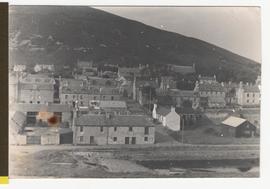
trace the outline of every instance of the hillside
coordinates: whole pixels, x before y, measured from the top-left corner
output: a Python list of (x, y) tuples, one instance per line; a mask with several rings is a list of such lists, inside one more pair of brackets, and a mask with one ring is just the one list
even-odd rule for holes
[(158, 65), (166, 64), (189, 65), (196, 64), (196, 69), (198, 74), (207, 75), (217, 74), (219, 80), (250, 81), (254, 80), (260, 72), (260, 64), (213, 45), (197, 39), (186, 37), (182, 35), (157, 29), (138, 22), (126, 19), (103, 11), (88, 7), (32, 6), (11, 6), (10, 11), (10, 64), (25, 64), (32, 65), (38, 63), (50, 64), (53, 63), (60, 70), (63, 65), (74, 65), (78, 59), (83, 60), (92, 60), (97, 64), (109, 63), (130, 66), (141, 64)]

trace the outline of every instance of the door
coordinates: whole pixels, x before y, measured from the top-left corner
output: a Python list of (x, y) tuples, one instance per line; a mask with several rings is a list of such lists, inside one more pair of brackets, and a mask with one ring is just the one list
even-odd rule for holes
[(94, 144), (94, 136), (90, 136), (90, 144)]
[(132, 144), (136, 144), (136, 137), (132, 137), (132, 141), (131, 142)]
[(129, 137), (125, 137), (125, 144), (129, 144)]

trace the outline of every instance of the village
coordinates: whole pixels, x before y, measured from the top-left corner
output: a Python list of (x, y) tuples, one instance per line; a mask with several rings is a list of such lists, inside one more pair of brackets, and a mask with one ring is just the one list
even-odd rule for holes
[(108, 64), (98, 65), (91, 61), (78, 60), (73, 68), (67, 65), (59, 71), (52, 65), (36, 64), (35, 66), (15, 65), (9, 71), (9, 122), (11, 157), (12, 164), (11, 173), (17, 176), (26, 176), (81, 177), (200, 177), (238, 176), (247, 177), (257, 176), (259, 160), (258, 147), (260, 140), (260, 76), (252, 83), (219, 82), (216, 75), (208, 76), (197, 74), (195, 65), (191, 66), (179, 66), (170, 64), (162, 67), (143, 65), (132, 67), (126, 67)]
[[(21, 65), (15, 65), (10, 72), (9, 91), (11, 143), (15, 145), (29, 145), (33, 144), (46, 145), (70, 144), (77, 145), (115, 145), (119, 144), (132, 145), (146, 145), (164, 143), (202, 143), (217, 144), (227, 138), (231, 141), (237, 140), (241, 145), (241, 138), (244, 142), (248, 138), (259, 138), (260, 132), (260, 76), (252, 83), (217, 82), (216, 75), (210, 76), (196, 75), (195, 65), (189, 66), (168, 65), (166, 69), (167, 75), (153, 74), (149, 65), (140, 65), (136, 67), (121, 67), (117, 65), (107, 65), (99, 66), (90, 61), (78, 61), (74, 69), (67, 66), (63, 68), (65, 72), (70, 72), (70, 76), (55, 75), (54, 65), (46, 65), (38, 64), (31, 68)], [(177, 88), (176, 75), (190, 75), (197, 76), (195, 83), (187, 82), (189, 90)], [(196, 135), (202, 131), (202, 136)], [(191, 139), (198, 137), (197, 141)]]

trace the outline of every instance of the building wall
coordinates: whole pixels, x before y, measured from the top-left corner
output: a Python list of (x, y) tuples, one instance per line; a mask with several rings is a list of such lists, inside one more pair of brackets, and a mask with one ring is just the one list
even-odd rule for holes
[[(100, 127), (90, 127), (87, 126), (83, 127), (83, 132), (80, 131), (80, 127), (76, 127), (76, 136), (75, 141), (76, 139), (77, 144), (86, 144), (90, 145), (90, 136), (94, 136), (94, 144), (92, 145), (96, 145), (117, 144), (125, 144), (125, 137), (129, 137), (129, 141), (131, 145), (131, 137), (136, 137), (136, 144), (153, 144), (154, 142), (154, 135), (155, 131), (154, 127), (149, 127), (149, 134), (144, 134), (145, 128), (143, 127), (132, 127), (132, 131), (129, 131), (129, 127), (116, 127), (116, 131), (115, 132), (114, 127), (103, 127), (103, 133), (100, 129)], [(83, 140), (81, 142), (80, 137), (83, 136)], [(149, 137), (147, 141), (145, 141), (145, 137)], [(114, 141), (114, 137), (118, 138), (116, 139), (118, 140)]]
[(42, 135), (41, 138), (41, 145), (56, 145), (60, 144), (60, 138), (59, 134), (54, 134), (56, 135)]
[(95, 94), (97, 95), (91, 94), (77, 94), (73, 93), (73, 94), (68, 93), (70, 94), (61, 93), (60, 96), (60, 103), (63, 104), (72, 104), (72, 102), (77, 100), (78, 101), (78, 105), (85, 106), (89, 106), (90, 101), (95, 100), (120, 100), (120, 94), (115, 94), (103, 95)]
[(237, 102), (239, 105), (246, 106), (256, 106), (260, 105), (260, 93), (258, 92), (244, 92), (244, 90), (240, 88), (237, 91), (236, 96), (237, 94)]
[(71, 112), (62, 112), (62, 122), (69, 122), (70, 123), (72, 119), (72, 115)]
[(170, 112), (170, 113), (166, 115), (166, 126), (170, 129), (176, 131), (180, 130), (180, 116), (175, 112), (174, 111)]
[[(225, 92), (213, 91), (200, 91), (199, 94), (201, 98), (206, 98), (207, 96), (208, 101), (207, 105), (212, 108), (217, 107), (225, 107), (226, 103), (225, 98)], [(220, 103), (220, 100), (216, 101), (216, 99), (221, 99), (225, 102), (224, 103)]]
[(40, 104), (53, 103), (54, 99), (54, 91), (52, 90), (20, 90), (19, 101), (20, 102), (31, 103), (31, 101), (36, 104), (37, 103), (39, 102)]

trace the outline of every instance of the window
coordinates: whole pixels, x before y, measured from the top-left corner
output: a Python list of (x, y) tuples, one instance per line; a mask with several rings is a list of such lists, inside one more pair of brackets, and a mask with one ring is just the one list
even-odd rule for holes
[(114, 100), (114, 96), (111, 96), (111, 100)]
[(129, 131), (132, 131), (134, 129), (131, 127), (129, 127)]
[(80, 105), (83, 105), (83, 101), (80, 101)]
[(113, 141), (116, 142), (117, 141), (117, 137), (113, 137)]
[(40, 101), (37, 101), (38, 104), (40, 104)]
[(255, 97), (255, 93), (253, 93), (253, 97)]
[(249, 93), (247, 93), (247, 97), (249, 97)]
[(148, 137), (144, 137), (144, 141), (148, 141)]
[(83, 99), (83, 95), (80, 95), (80, 99)]
[(83, 136), (80, 136), (80, 142), (83, 142)]
[(117, 127), (114, 127), (114, 131), (117, 131)]
[(83, 132), (83, 126), (80, 126), (80, 132)]
[(103, 132), (103, 126), (100, 127), (100, 132)]
[(77, 98), (75, 97), (77, 96), (73, 95), (73, 99)]
[(65, 95), (65, 99), (68, 99), (68, 95)]
[(31, 104), (34, 102), (30, 101)]
[(247, 103), (249, 103), (249, 100), (247, 100)]
[(94, 100), (96, 100), (96, 96), (94, 96)]
[(105, 96), (103, 96), (103, 100), (105, 100)]
[(146, 135), (149, 134), (149, 127), (145, 127), (144, 129), (146, 130), (144, 132)]

